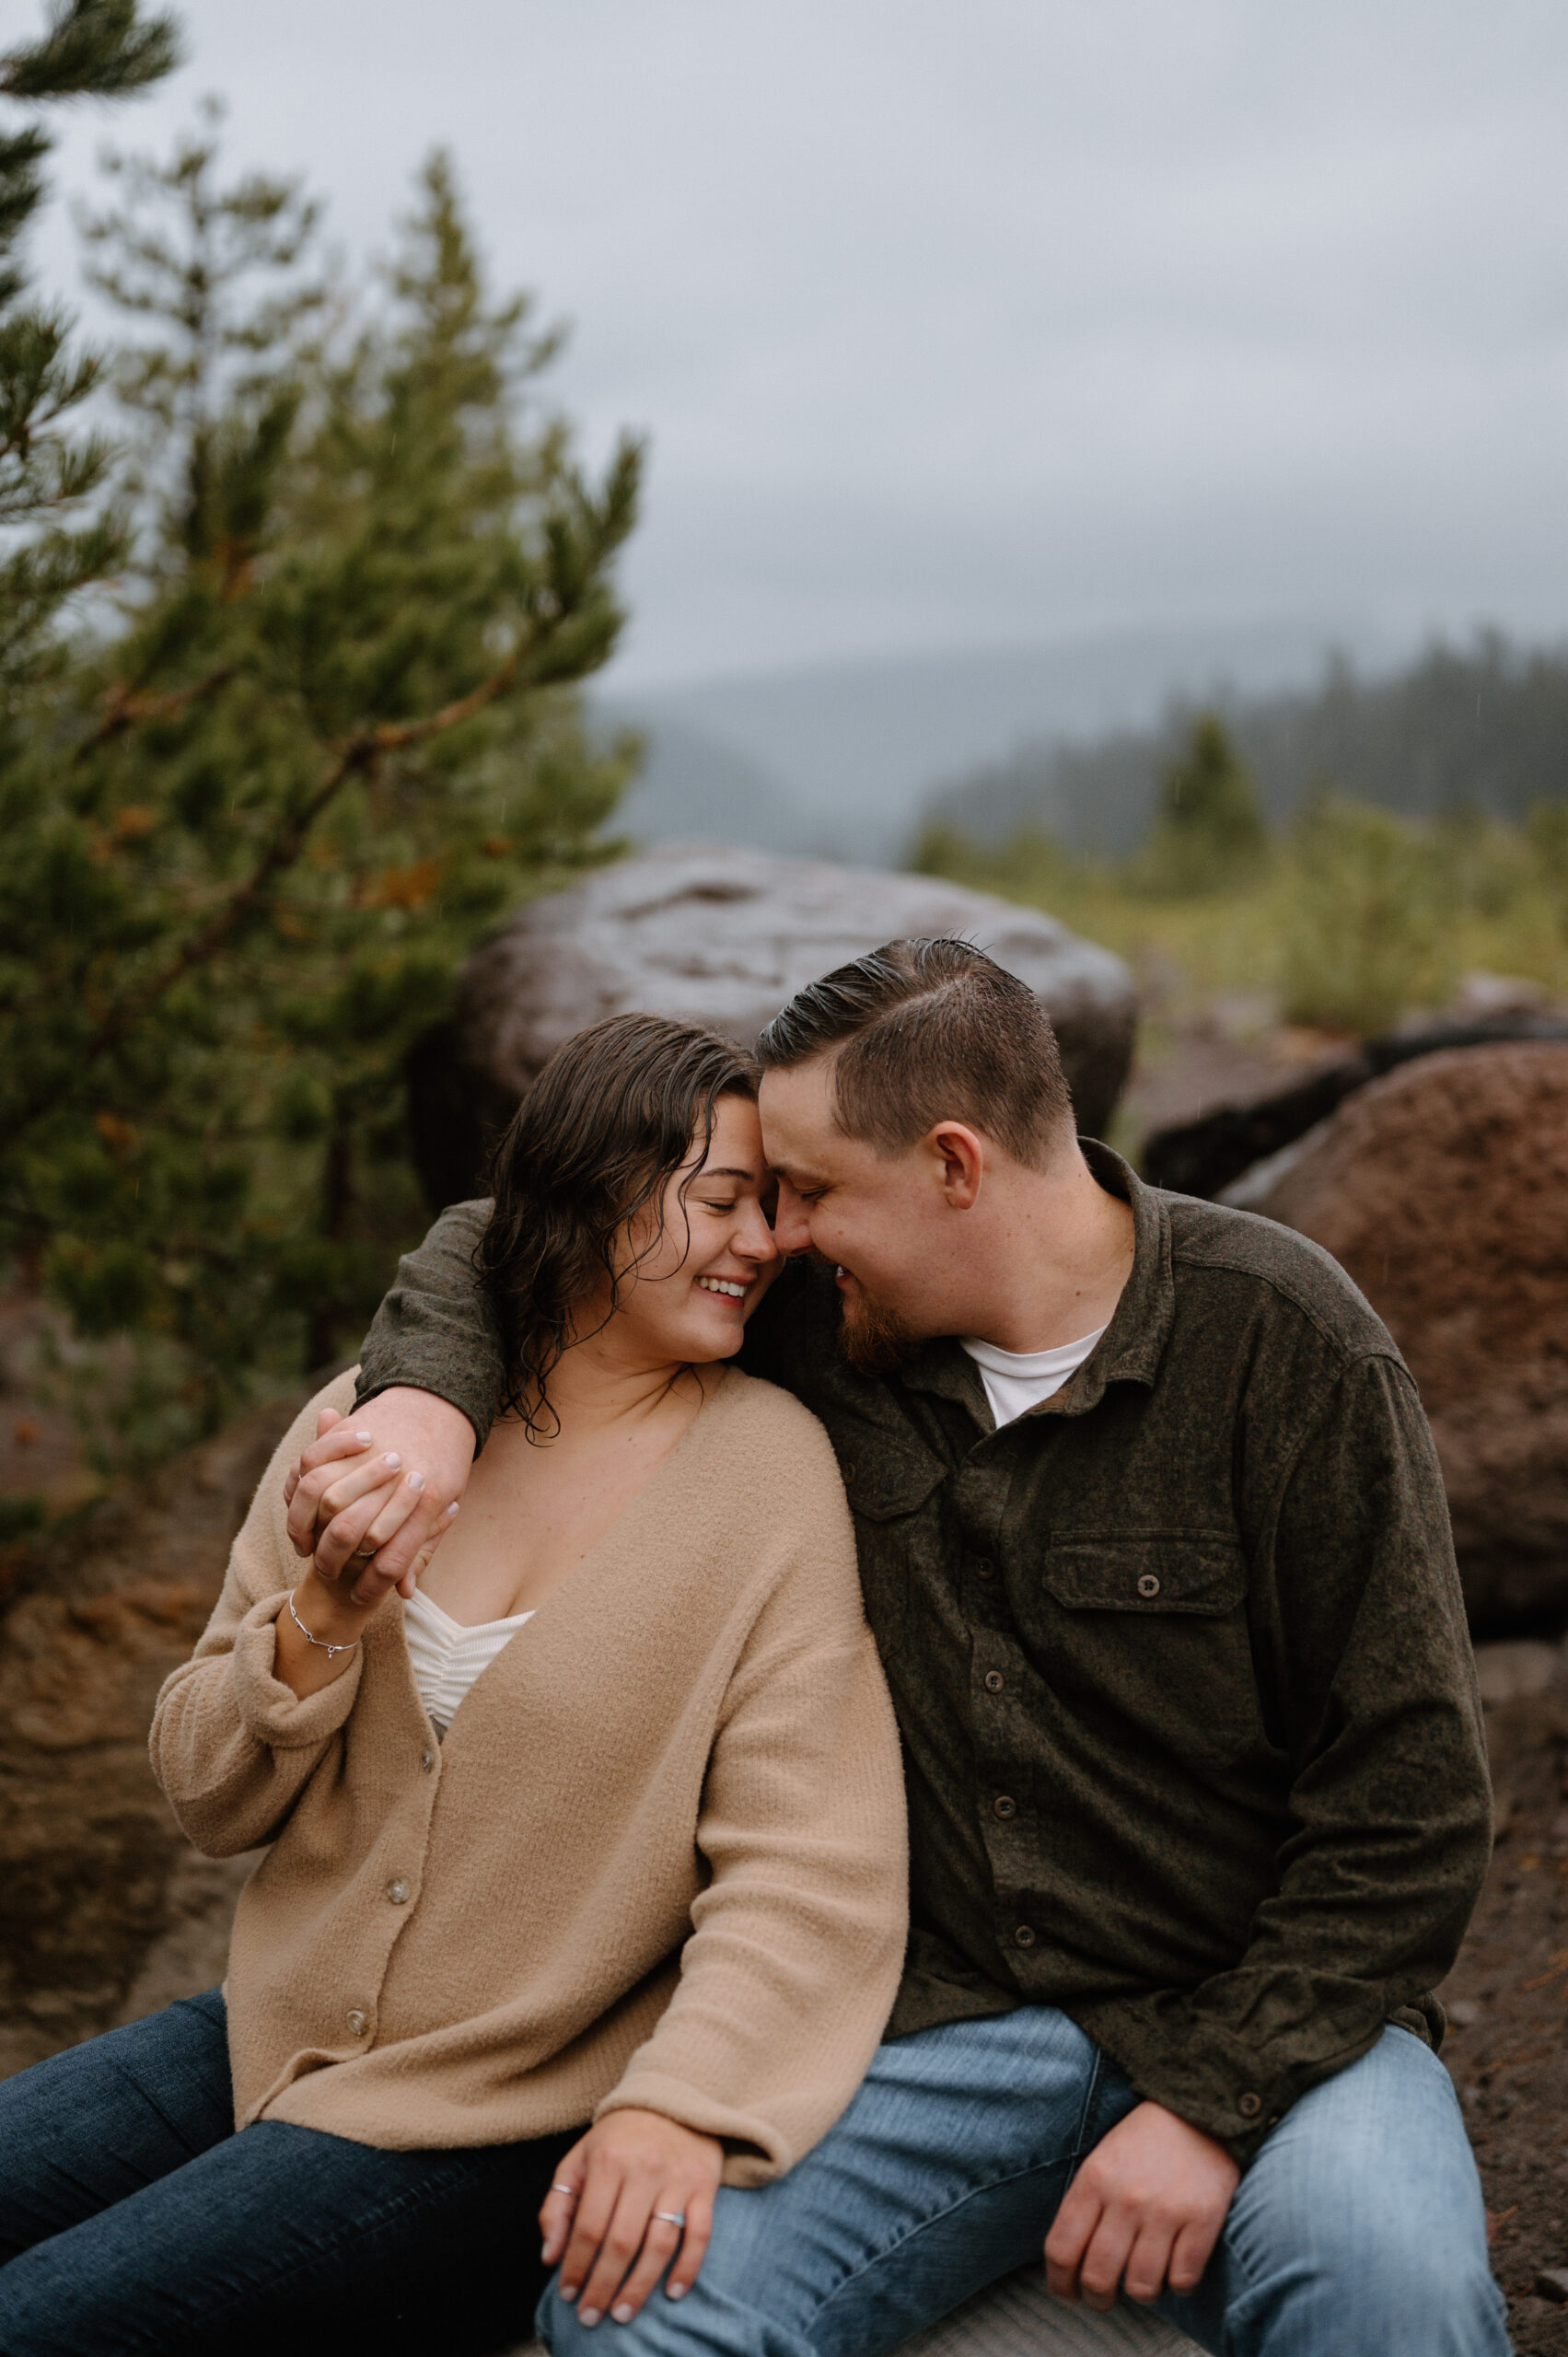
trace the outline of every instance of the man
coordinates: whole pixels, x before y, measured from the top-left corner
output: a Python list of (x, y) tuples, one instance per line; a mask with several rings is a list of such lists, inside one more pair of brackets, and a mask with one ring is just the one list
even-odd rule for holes
[[(1414, 1387), (1386, 1329), (1325, 1253), (1265, 1220), (1149, 1190), (1107, 1148), (1076, 1140), (1051, 1027), (1027, 988), (965, 942), (894, 942), (804, 990), (762, 1034), (761, 1111), (789, 1269), (749, 1326), (743, 1364), (796, 1391), (832, 1435), (855, 1515), (864, 1588), (905, 1739), (913, 1916), (904, 1982), (880, 2054), (849, 2112), (788, 2177), (761, 2191), (723, 2195), (703, 2274), (679, 2306), (656, 2297), (616, 2340), (653, 2350), (855, 2357), (889, 2348), (1044, 2245), (1051, 2287), (1103, 2308), (1124, 2288), (1227, 2357), (1486, 2357), (1507, 2348), (1474, 2167), (1437, 2044), (1443, 2017), (1431, 1991), (1451, 1966), (1489, 1855), (1490, 1813), (1480, 1713), (1438, 1469)], [(447, 1510), (494, 1411), (498, 1362), (469, 1259), (483, 1207), (460, 1206), (404, 1264), (366, 1347), (359, 1425), (427, 1475), (428, 1504), (377, 1561), (395, 1577)], [(342, 1496), (340, 1463), (308, 1474), (292, 1505), (301, 1548)], [(374, 1541), (375, 1492), (341, 1514), (321, 1540), (330, 1565)], [(554, 2293), (543, 2318), (556, 2357), (593, 2328)]]

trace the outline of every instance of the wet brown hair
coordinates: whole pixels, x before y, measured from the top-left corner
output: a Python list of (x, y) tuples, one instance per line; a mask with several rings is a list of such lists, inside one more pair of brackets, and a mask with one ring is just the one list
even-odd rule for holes
[(754, 1060), (710, 1028), (647, 1015), (624, 1015), (605, 1019), (573, 1037), (545, 1064), (494, 1150), (492, 1162), (494, 1211), (473, 1257), (498, 1320), (504, 1368), (503, 1407), (521, 1416), (532, 1439), (548, 1439), (558, 1426), (547, 1397), (548, 1378), (577, 1335), (575, 1318), (609, 1280), (610, 1317), (619, 1306), (618, 1252), (627, 1223), (652, 1208), (656, 1225), (632, 1267), (656, 1250), (664, 1234), (663, 1192), (697, 1144), (707, 1151), (720, 1098), (733, 1095), (755, 1099), (759, 1073)]
[(962, 1120), (998, 1142), (1017, 1162), (1041, 1167), (1074, 1132), (1071, 1100), (1051, 1021), (1030, 988), (970, 942), (950, 937), (897, 939), (834, 970), (800, 992), (761, 1034), (757, 1051), (763, 1069), (789, 1069), (832, 1051), (834, 1114), (842, 1132), (889, 1155), (907, 1151), (943, 1119)]

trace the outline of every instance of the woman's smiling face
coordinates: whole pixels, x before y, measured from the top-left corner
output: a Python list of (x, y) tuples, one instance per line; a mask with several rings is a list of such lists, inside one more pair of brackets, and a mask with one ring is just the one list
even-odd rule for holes
[(620, 1303), (612, 1322), (616, 1344), (657, 1363), (704, 1364), (729, 1359), (738, 1351), (746, 1320), (783, 1263), (770, 1224), (773, 1189), (765, 1164), (756, 1104), (743, 1096), (724, 1096), (715, 1104), (713, 1132), (704, 1148), (699, 1136), (685, 1162), (668, 1182), (661, 1201), (662, 1228), (651, 1209), (627, 1231), (620, 1271)]

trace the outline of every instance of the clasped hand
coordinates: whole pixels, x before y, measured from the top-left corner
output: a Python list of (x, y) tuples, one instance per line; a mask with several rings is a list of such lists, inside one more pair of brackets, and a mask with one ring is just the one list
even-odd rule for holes
[(399, 1387), (379, 1395), (350, 1421), (327, 1409), (319, 1415), (317, 1438), (290, 1469), (285, 1484), (288, 1535), (297, 1555), (310, 1557), (321, 1580), (339, 1583), (360, 1607), (377, 1606), (394, 1587), (406, 1597), (455, 1519), (474, 1454), (474, 1432), (462, 1412), (430, 1393)]

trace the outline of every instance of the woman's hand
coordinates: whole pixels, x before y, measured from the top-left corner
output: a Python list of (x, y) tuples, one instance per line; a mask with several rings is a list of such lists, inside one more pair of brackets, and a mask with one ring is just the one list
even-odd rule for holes
[[(459, 1510), (456, 1501), (442, 1504), (430, 1495), (426, 1474), (417, 1468), (404, 1472), (404, 1458), (397, 1450), (375, 1452), (372, 1435), (328, 1408), (319, 1412), (316, 1441), (291, 1468), (285, 1482), (290, 1538), (297, 1553), (311, 1556), (319, 1579), (341, 1583), (343, 1596), (369, 1608), (379, 1605), (394, 1585), (406, 1598)], [(377, 1557), (378, 1549), (401, 1535), (404, 1541), (399, 1565)], [(468, 1435), (471, 1457), (472, 1429), (460, 1418)]]
[(474, 1455), (474, 1431), (462, 1412), (432, 1394), (395, 1387), (377, 1396), (357, 1413), (352, 1426), (332, 1410), (319, 1412), (317, 1438), (296, 1463), (285, 1480), (289, 1538), (297, 1554), (311, 1557), (323, 1578), (344, 1578), (357, 1600), (379, 1602), (393, 1585), (406, 1598), (456, 1515)]
[(708, 2243), (723, 2160), (723, 2144), (650, 2110), (629, 2108), (609, 2112), (570, 2151), (556, 2169), (556, 2184), (539, 2212), (547, 2265), (561, 2258), (561, 2295), (576, 2303), (580, 2322), (591, 2328), (608, 2312), (616, 2323), (630, 2322), (668, 2267), (668, 2297), (679, 2298), (695, 2281)]

